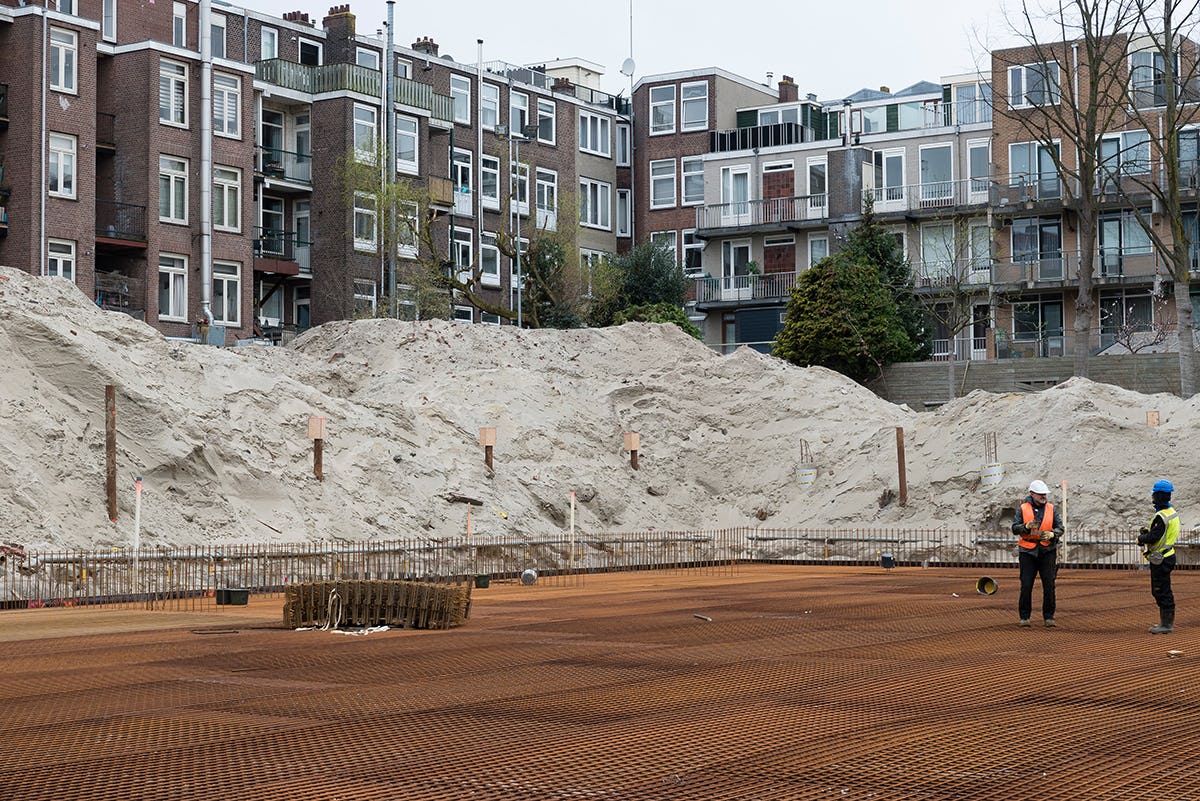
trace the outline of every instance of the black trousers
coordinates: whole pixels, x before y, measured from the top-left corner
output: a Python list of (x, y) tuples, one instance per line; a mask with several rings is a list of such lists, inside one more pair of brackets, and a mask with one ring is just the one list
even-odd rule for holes
[(1039, 546), (1032, 549), (1020, 548), (1019, 557), (1020, 579), (1020, 590), (1018, 608), (1020, 619), (1029, 619), (1031, 615), (1033, 586), (1035, 578), (1040, 576), (1042, 587), (1042, 613), (1044, 619), (1054, 618), (1056, 608), (1055, 584), (1056, 566), (1056, 549)]
[(1171, 585), (1171, 574), (1176, 563), (1176, 555), (1172, 554), (1171, 556), (1165, 557), (1162, 563), (1158, 565), (1150, 564), (1151, 591), (1155, 601), (1163, 612), (1173, 613), (1175, 609), (1175, 603)]

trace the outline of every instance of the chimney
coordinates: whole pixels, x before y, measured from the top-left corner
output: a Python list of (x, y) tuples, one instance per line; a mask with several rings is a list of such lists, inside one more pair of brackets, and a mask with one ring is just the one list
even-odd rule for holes
[(553, 92), (573, 96), (575, 95), (574, 86), (569, 78), (565, 77), (555, 77), (552, 89)]
[(429, 37), (421, 37), (411, 45), (411, 49), (424, 53), (428, 56), (434, 57), (438, 56), (439, 47), (433, 39)]
[(312, 25), (307, 12), (293, 11), (291, 12), (286, 12), (283, 16), (283, 20), (294, 22), (301, 24)]
[(350, 38), (355, 36), (355, 15), (351, 14), (349, 3), (330, 7), (328, 15), (323, 19), (323, 27), (335, 36)]
[(778, 82), (779, 102), (793, 102), (798, 100), (798, 88), (791, 76), (783, 75), (781, 80)]

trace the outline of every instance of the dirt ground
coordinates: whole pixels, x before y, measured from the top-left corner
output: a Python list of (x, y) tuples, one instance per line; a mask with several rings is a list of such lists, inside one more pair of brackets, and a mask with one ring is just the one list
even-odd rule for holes
[(122, 610), (50, 609), (0, 612), (0, 693), (6, 727), (0, 742), (0, 801), (104, 801), (194, 799), (353, 801), (360, 799), (1032, 799), (1200, 799), (1200, 690), (1194, 680), (1200, 648), (1200, 572), (1175, 573), (1180, 625), (1174, 635), (1153, 637), (1145, 629), (1156, 617), (1145, 571), (1062, 570), (1056, 629), (1016, 627), (1017, 575), (1013, 568), (988, 569), (1000, 590), (989, 597), (974, 592), (981, 570), (743, 565), (724, 572), (593, 575), (572, 586), (502, 584), (475, 590), (468, 624), (448, 631), (393, 630), (361, 636), (281, 628), (282, 598), (253, 598), (250, 605), (192, 614)]

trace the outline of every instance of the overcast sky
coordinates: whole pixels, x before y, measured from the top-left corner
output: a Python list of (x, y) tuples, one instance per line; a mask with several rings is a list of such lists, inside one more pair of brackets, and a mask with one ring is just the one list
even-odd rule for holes
[[(980, 39), (992, 46), (1013, 45), (999, 0), (773, 0), (757, 3), (708, 0), (632, 0), (634, 80), (655, 74), (715, 66), (764, 84), (770, 71), (777, 82), (784, 73), (796, 79), (801, 95), (811, 92), (823, 100), (837, 99), (859, 89), (887, 86), (895, 91), (921, 80), (938, 81), (943, 76), (972, 70), (983, 50)], [(478, 39), (483, 38), (483, 59), (522, 64), (577, 57), (600, 64), (606, 69), (600, 88), (616, 94), (630, 85), (619, 69), (630, 53), (630, 0), (522, 0), (516, 3), (491, 0), (400, 0), (395, 5), (397, 44), (407, 46), (421, 36), (430, 36), (459, 63), (475, 64)], [(291, 10), (305, 11), (320, 22), (333, 2), (312, 6), (313, 0), (245, 0), (237, 4), (278, 15)], [(387, 17), (385, 0), (349, 0), (360, 33), (374, 33)]]

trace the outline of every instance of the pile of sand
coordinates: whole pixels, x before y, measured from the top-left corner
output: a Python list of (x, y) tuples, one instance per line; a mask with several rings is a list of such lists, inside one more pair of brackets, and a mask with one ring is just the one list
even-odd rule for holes
[[(478, 533), (554, 534), (568, 527), (570, 491), (577, 493), (577, 526), (584, 531), (711, 528), (732, 526), (973, 528), (999, 526), (1031, 478), (1070, 483), (1068, 527), (1137, 527), (1149, 513), (1149, 485), (1160, 475), (1173, 479), (1186, 520), (1198, 484), (1196, 401), (1138, 394), (1078, 379), (1043, 393), (995, 395), (978, 392), (926, 414), (891, 404), (834, 372), (794, 367), (747, 350), (721, 357), (673, 327), (643, 324), (568, 332), (376, 320), (322, 325), (288, 347), (219, 349), (166, 340), (145, 324), (95, 308), (71, 283), (0, 268), (0, 352), (6, 356), (0, 396), (0, 539), (34, 547), (93, 548), (128, 545), (133, 534), (134, 476), (144, 477), (141, 542), (162, 545), (451, 535), (466, 531), (466, 498), (474, 499), (473, 528)], [(107, 519), (104, 485), (104, 385), (118, 387), (120, 516), (115, 526)], [(998, 490), (979, 490), (986, 433), (995, 433), (1006, 475)], [(327, 416), (323, 483), (313, 478), (308, 416)], [(905, 428), (909, 505), (886, 501), (897, 486), (895, 427)], [(477, 433), (484, 425), (496, 427), (495, 475), (487, 474)], [(640, 470), (632, 470), (621, 443), (624, 430), (641, 433)], [(811, 487), (796, 483), (806, 446), (819, 473)], [(1159, 410), (1161, 426), (1146, 427), (1148, 409)]]

